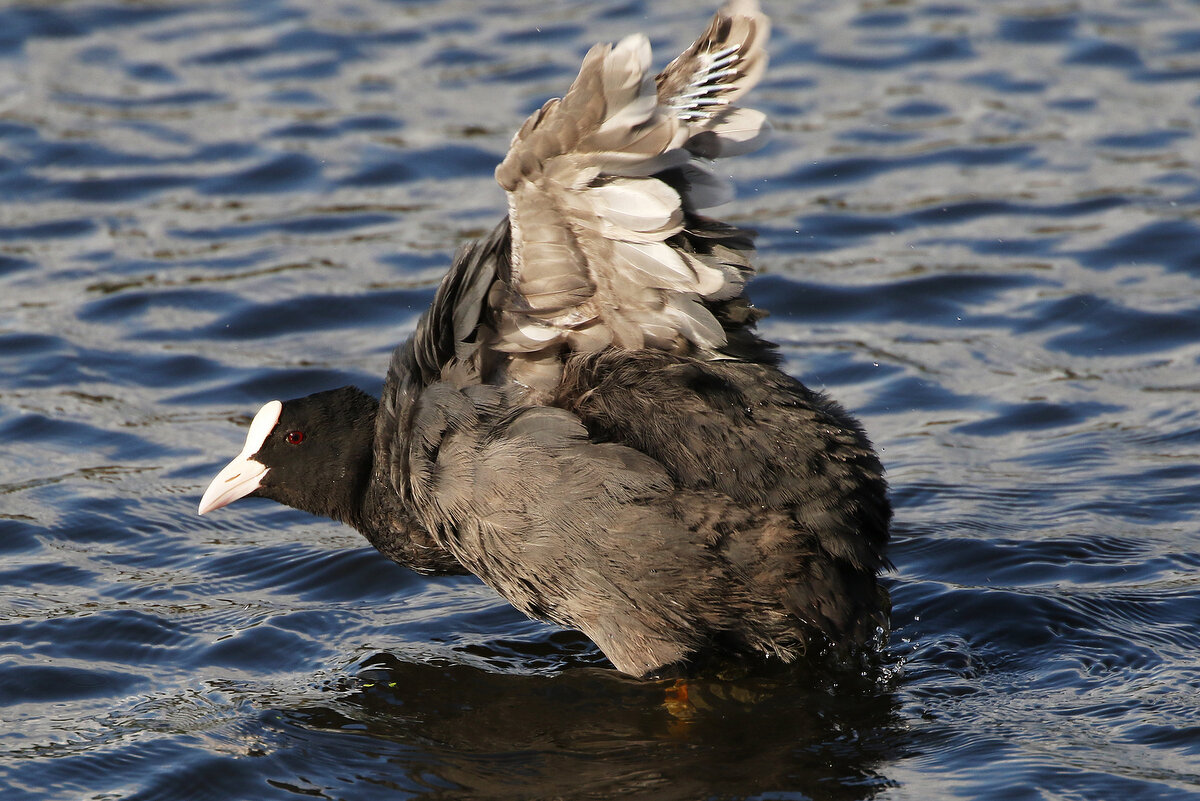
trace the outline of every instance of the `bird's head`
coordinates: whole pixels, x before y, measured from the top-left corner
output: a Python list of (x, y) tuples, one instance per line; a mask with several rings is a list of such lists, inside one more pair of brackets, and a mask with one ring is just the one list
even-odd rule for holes
[(254, 416), (241, 452), (212, 479), (201, 500), (198, 513), (205, 514), (247, 496), (264, 497), (315, 514), (353, 524), (361, 505), (361, 497), (371, 472), (377, 400), (353, 386), (349, 386), (283, 402), (276, 400), (265, 404)]

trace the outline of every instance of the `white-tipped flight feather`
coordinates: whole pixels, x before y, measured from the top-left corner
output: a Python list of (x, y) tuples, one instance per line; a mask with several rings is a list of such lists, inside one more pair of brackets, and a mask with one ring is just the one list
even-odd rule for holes
[(512, 270), (503, 293), (495, 298), (491, 348), (511, 355), (510, 376), (546, 393), (557, 384), (554, 358), (563, 347), (582, 352), (607, 346), (652, 347), (716, 358), (727, 341), (721, 324), (706, 304), (736, 298), (744, 283), (749, 260), (733, 261), (693, 253), (681, 240), (690, 213), (730, 200), (733, 185), (713, 174), (706, 160), (748, 152), (761, 145), (768, 127), (763, 113), (731, 105), (757, 82), (765, 68), (769, 24), (754, 0), (730, 0), (714, 17), (705, 33), (656, 77), (650, 73), (651, 51), (645, 35), (630, 36), (616, 45), (596, 45), (586, 56), (579, 74), (563, 98), (549, 101), (521, 127), (495, 177), (509, 195)]

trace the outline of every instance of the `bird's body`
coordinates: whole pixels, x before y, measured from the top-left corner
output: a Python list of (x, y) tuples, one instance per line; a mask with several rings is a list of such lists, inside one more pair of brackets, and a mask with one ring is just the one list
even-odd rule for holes
[(424, 573), (473, 572), (524, 613), (583, 631), (623, 672), (645, 676), (689, 667), (715, 656), (796, 658), (808, 652), (862, 648), (887, 626), (888, 598), (879, 584), (890, 515), (881, 465), (860, 426), (835, 403), (778, 370), (776, 351), (753, 331), (759, 313), (740, 291), (750, 270), (748, 233), (697, 214), (720, 194), (704, 159), (746, 151), (763, 135), (762, 115), (728, 105), (761, 75), (767, 22), (751, 0), (735, 0), (719, 13), (704, 36), (654, 80), (647, 76), (648, 46), (641, 37), (592, 50), (568, 95), (545, 106), (524, 125), (496, 176), (509, 193), (509, 215), (490, 236), (460, 252), (412, 337), (395, 350), (380, 401), (348, 387), (262, 408), (241, 455), (214, 481), (200, 507), (205, 512), (251, 492), (352, 524), (388, 557)]

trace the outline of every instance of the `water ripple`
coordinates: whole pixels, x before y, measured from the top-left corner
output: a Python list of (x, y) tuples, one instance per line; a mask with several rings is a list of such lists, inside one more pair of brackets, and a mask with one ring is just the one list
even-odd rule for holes
[(0, 781), (15, 799), (72, 798), (702, 798), (1197, 798), (1200, 566), (1195, 507), (1200, 480), (1200, 224), (1197, 162), (1200, 30), (1185, 4), (1018, 7), (938, 3), (775, 6), (771, 71), (754, 97), (778, 129), (769, 147), (729, 165), (741, 200), (720, 212), (758, 230), (760, 276), (749, 288), (790, 371), (860, 415), (887, 463), (896, 508), (893, 634), (880, 663), (861, 682), (800, 672), (673, 685), (625, 680), (583, 636), (526, 619), (474, 578), (423, 579), (382, 559), (349, 529), (253, 499), (205, 519), (194, 514), (204, 483), (239, 446), (249, 415), (265, 401), (352, 383), (377, 392), (391, 348), (416, 322), (456, 247), (492, 228), (505, 202), (491, 175), (522, 118), (568, 85), (587, 46), (644, 28), (661, 58), (701, 28), (709, 9), (680, 1), (591, 4), (224, 2), (197, 4), (26, 4), (0, 8), (0, 553), (0, 716), (5, 719)]

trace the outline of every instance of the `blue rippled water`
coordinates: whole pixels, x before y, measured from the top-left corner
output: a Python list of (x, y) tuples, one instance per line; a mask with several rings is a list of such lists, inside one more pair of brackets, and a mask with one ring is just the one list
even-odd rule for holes
[(568, 85), (588, 44), (646, 30), (662, 63), (700, 31), (712, 9), (681, 0), (591, 2), (105, 0), (0, 6), (0, 783), (7, 799), (561, 798), (748, 799), (1200, 799), (1200, 7), (1194, 1), (774, 3), (773, 63), (756, 99), (778, 129), (767, 149), (729, 165), (741, 193), (727, 216), (759, 230), (761, 276), (749, 288), (793, 373), (858, 411), (885, 456), (895, 501), (894, 627), (883, 681), (836, 687), (816, 676), (696, 683), (686, 703), (614, 673), (583, 637), (526, 620), (472, 578), (425, 580), (378, 557), (353, 531), (268, 503), (245, 502), (204, 520), (194, 514), (203, 484), (240, 445), (239, 425), (263, 402), (351, 382), (378, 390), (390, 348), (410, 330), (457, 245), (489, 229), (505, 206), (490, 174), (524, 116)]

